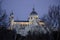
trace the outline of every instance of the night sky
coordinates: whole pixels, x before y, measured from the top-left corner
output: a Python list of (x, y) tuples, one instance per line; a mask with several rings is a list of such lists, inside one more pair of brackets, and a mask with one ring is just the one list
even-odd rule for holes
[(8, 15), (13, 11), (14, 15), (14, 19), (17, 20), (27, 20), (27, 19), (29, 16), (32, 10), (33, 6), (34, 6), (36, 12), (38, 13), (39, 17), (41, 17), (45, 14), (47, 14), (49, 6), (52, 5), (50, 6), (54, 5), (58, 5), (60, 1), (60, 0), (3, 0), (2, 7), (3, 10), (7, 10), (6, 11)]

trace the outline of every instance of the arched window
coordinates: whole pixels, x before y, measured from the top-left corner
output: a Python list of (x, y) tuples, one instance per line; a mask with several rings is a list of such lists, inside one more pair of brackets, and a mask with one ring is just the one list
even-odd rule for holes
[(31, 18), (32, 20), (32, 17)]

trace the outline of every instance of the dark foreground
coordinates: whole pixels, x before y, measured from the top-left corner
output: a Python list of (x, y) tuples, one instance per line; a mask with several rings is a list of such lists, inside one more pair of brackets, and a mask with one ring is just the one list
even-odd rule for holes
[(60, 40), (60, 32), (58, 31), (54, 31), (50, 34), (46, 33), (48, 34), (43, 34), (35, 35), (33, 32), (32, 36), (30, 33), (26, 36), (25, 37), (18, 34), (16, 34), (15, 30), (7, 30), (6, 28), (2, 27), (0, 27), (0, 40)]

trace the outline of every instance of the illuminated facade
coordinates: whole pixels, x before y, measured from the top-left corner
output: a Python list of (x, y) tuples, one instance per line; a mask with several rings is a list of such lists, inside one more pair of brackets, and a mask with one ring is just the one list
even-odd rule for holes
[(17, 25), (19, 25), (21, 27), (25, 27), (30, 25), (34, 25), (45, 26), (44, 22), (40, 19), (39, 18), (37, 13), (34, 8), (33, 8), (32, 12), (31, 12), (27, 21), (24, 21), (14, 20), (14, 16), (12, 12), (10, 15), (10, 25), (9, 29), (12, 29), (16, 27), (17, 28), (16, 24)]

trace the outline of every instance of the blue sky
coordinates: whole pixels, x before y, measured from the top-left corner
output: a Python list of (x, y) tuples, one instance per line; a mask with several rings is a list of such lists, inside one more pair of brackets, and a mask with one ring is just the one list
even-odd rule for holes
[(22, 20), (27, 20), (27, 19), (29, 16), (32, 10), (34, 4), (35, 11), (38, 13), (39, 17), (41, 17), (46, 14), (47, 14), (49, 6), (52, 5), (58, 5), (60, 1), (60, 0), (3, 0), (2, 7), (3, 10), (7, 10), (6, 11), (8, 15), (13, 11), (14, 13), (14, 19), (17, 20), (15, 19)]

